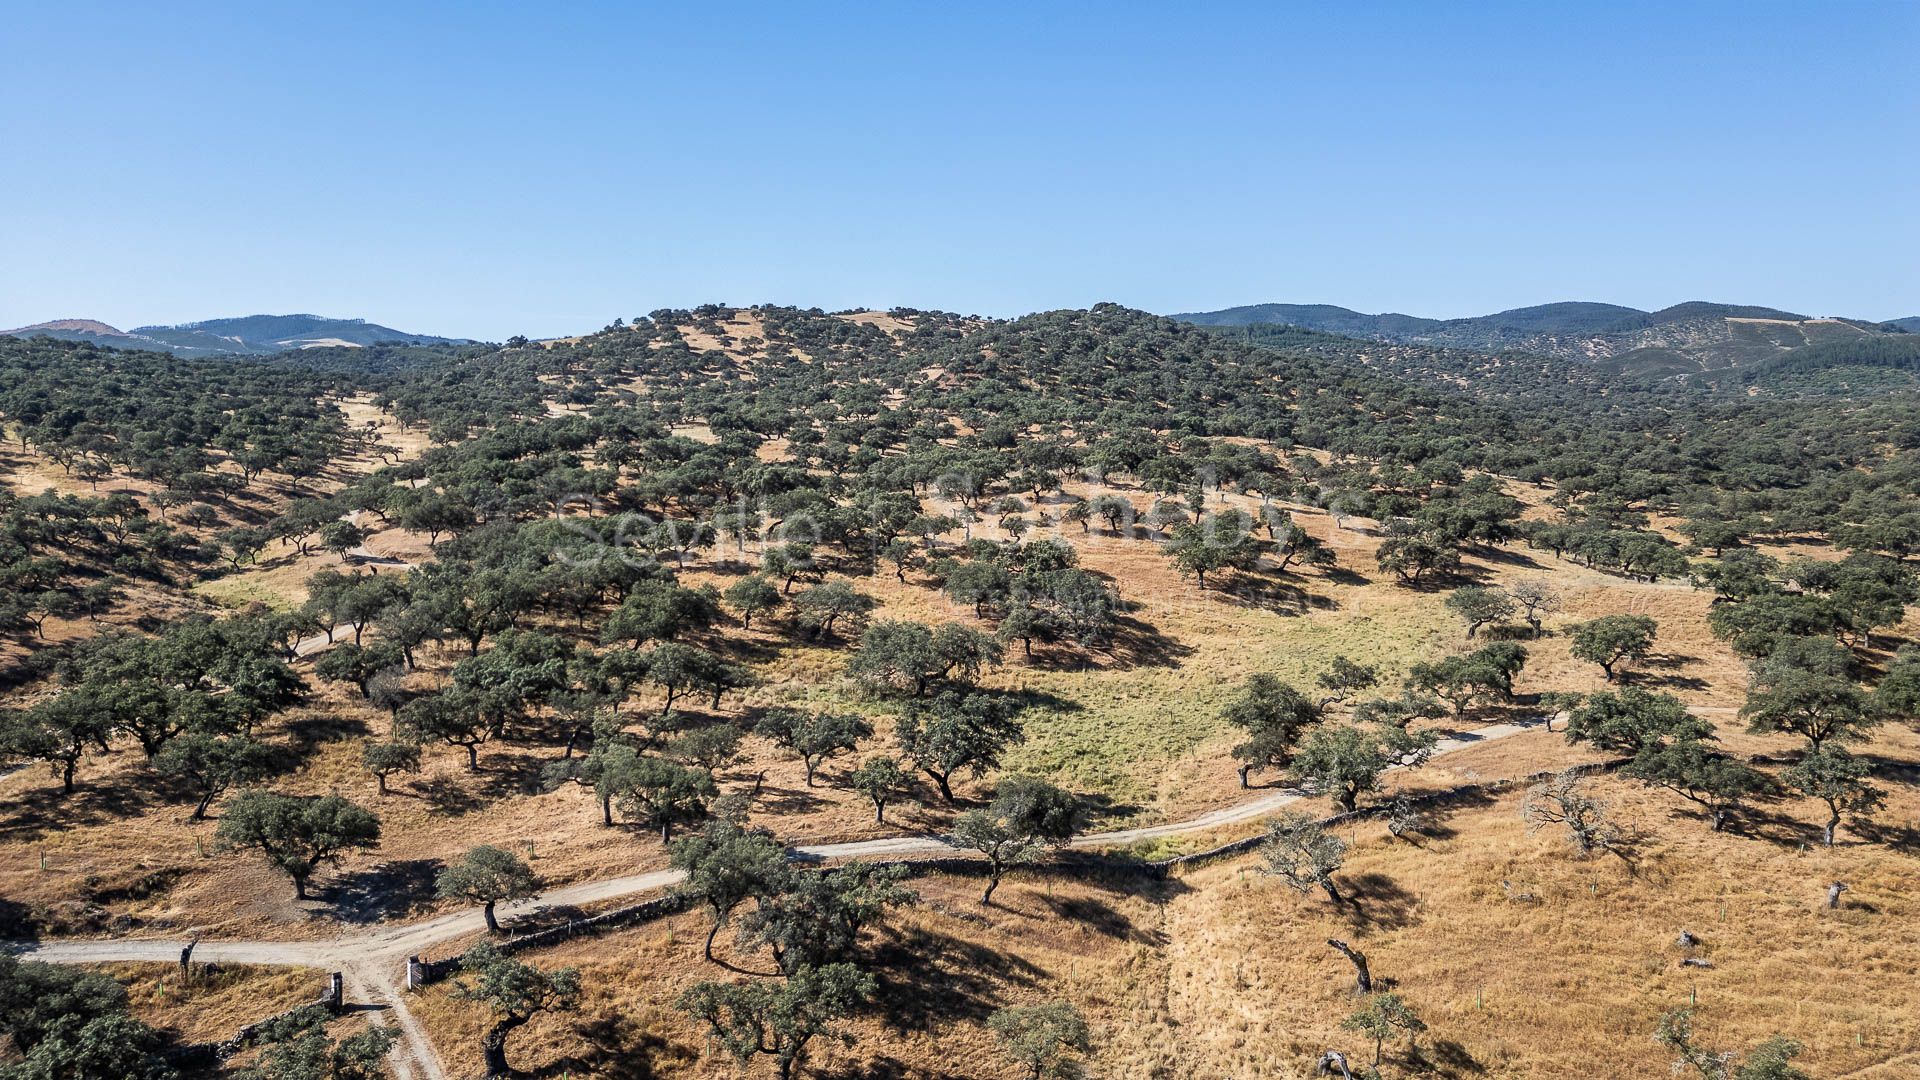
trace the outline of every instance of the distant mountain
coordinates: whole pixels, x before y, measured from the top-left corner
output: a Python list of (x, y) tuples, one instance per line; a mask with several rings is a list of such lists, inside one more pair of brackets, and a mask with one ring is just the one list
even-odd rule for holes
[(1172, 317), (1205, 326), (1289, 325), (1372, 340), (1491, 352), (1523, 352), (1592, 363), (1604, 370), (1647, 375), (1670, 375), (1738, 367), (1764, 362), (1810, 345), (1878, 336), (1919, 327), (1836, 318), (1814, 318), (1777, 309), (1694, 301), (1652, 312), (1604, 303), (1568, 302), (1522, 308), (1466, 319), (1436, 320), (1400, 314), (1371, 315), (1334, 306), (1263, 304)]
[(1901, 331), (1912, 334), (1920, 334), (1920, 316), (1913, 316), (1886, 321), (1880, 325), (1885, 328)]
[(165, 351), (185, 356), (262, 355), (297, 349), (334, 346), (361, 347), (379, 342), (402, 342), (410, 344), (443, 344), (455, 339), (413, 334), (359, 319), (338, 319), (305, 314), (286, 315), (257, 315), (164, 326), (143, 326), (127, 332), (96, 320), (64, 319), (1, 331), (0, 335), (27, 337), (43, 335), (66, 340), (87, 341), (114, 348)]

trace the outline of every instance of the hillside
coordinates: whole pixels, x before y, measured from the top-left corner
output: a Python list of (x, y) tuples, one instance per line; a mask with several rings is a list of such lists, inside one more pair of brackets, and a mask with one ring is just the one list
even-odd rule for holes
[(1370, 315), (1332, 306), (1267, 304), (1172, 316), (1197, 325), (1226, 327), (1281, 323), (1363, 339), (1488, 352), (1522, 352), (1593, 364), (1601, 373), (1661, 377), (1756, 364), (1811, 345), (1885, 336), (1892, 325), (1844, 319), (1815, 318), (1776, 309), (1694, 301), (1651, 312), (1609, 304), (1578, 302), (1541, 305), (1464, 319), (1436, 320), (1396, 314)]
[[(1349, 942), (1426, 1030), (1385, 1040), (1385, 1076), (1584, 1077), (1598, 1059), (1652, 1075), (1673, 1059), (1651, 1033), (1693, 997), (1701, 1045), (1746, 1054), (1779, 1032), (1818, 1076), (1911, 1063), (1920, 1035), (1898, 995), (1859, 995), (1859, 978), (1909, 979), (1920, 661), (1917, 391), (1826, 379), (1841, 368), (1900, 377), (1912, 359), (1897, 346), (1744, 381), (1602, 379), (1589, 362), (1355, 339), (1284, 327), (1204, 328), (1109, 304), (998, 321), (936, 312), (699, 306), (546, 343), (340, 347), (210, 360), (46, 340), (0, 340), (0, 662), (0, 934), (35, 961), (105, 965), (155, 1039), (212, 1038), (303, 990), (233, 964), (343, 971), (350, 1006), (321, 1039), (396, 1023), (395, 1077), (469, 1079), (490, 1014), (448, 979), (405, 993), (406, 958), (487, 965), (486, 898), (516, 951), (496, 982), (578, 968), (579, 996), (500, 1036), (508, 1062), (535, 1075), (744, 1080), (776, 1072), (723, 1016), (767, 1017), (803, 998), (822, 1012), (793, 1077), (1013, 1080), (991, 1017), (1005, 1007), (1054, 1005), (1086, 1021), (1088, 1070), (1105, 1077), (1305, 1077), (1329, 1047), (1364, 1067), (1374, 1047), (1342, 1023), (1365, 1006), (1329, 937)], [(1633, 768), (1579, 780), (1606, 844), (1582, 856), (1555, 822), (1521, 819), (1532, 776), (1625, 758)], [(1259, 841), (1283, 812), (1325, 817), (1361, 809), (1318, 834), (1334, 869), (1297, 892)], [(606, 936), (553, 943), (583, 920), (686, 884), (706, 895), (644, 907)], [(156, 990), (157, 970), (190, 938), (227, 979)], [(860, 860), (933, 857), (929, 872), (804, 873)], [(330, 848), (311, 861), (273, 845), (312, 816)], [(1232, 842), (1246, 847), (1162, 877), (1143, 864)], [(1796, 705), (1817, 693), (1819, 758)]]
[(341, 319), (302, 314), (281, 316), (261, 315), (210, 320), (167, 326), (142, 326), (126, 332), (97, 320), (63, 319), (0, 331), (0, 336), (24, 337), (46, 336), (61, 340), (82, 341), (113, 348), (153, 350), (194, 357), (264, 355), (299, 349), (334, 346), (360, 347), (388, 341), (410, 344), (452, 344), (452, 339), (413, 334), (358, 319)]

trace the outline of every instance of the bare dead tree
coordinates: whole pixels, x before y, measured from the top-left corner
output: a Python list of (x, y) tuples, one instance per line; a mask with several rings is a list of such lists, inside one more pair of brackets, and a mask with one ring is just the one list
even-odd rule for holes
[(1529, 788), (1521, 809), (1522, 816), (1531, 831), (1551, 825), (1563, 825), (1567, 831), (1569, 842), (1581, 856), (1587, 856), (1599, 851), (1614, 851), (1621, 841), (1620, 831), (1607, 818), (1607, 803), (1590, 797), (1580, 790), (1580, 776), (1569, 769)]
[(1367, 959), (1364, 953), (1354, 949), (1347, 943), (1338, 939), (1327, 939), (1327, 945), (1344, 955), (1353, 964), (1356, 975), (1356, 993), (1363, 996), (1372, 992), (1372, 979)]
[(1345, 1080), (1354, 1080), (1345, 1054), (1334, 1050), (1326, 1050), (1316, 1062), (1315, 1076), (1330, 1076), (1337, 1072)]

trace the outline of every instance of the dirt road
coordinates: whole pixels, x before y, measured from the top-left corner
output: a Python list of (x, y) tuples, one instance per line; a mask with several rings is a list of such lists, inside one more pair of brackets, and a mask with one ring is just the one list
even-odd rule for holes
[[(329, 941), (203, 941), (195, 948), (194, 959), (214, 962), (298, 966), (343, 971), (354, 1000), (380, 1005), (402, 1033), (391, 1060), (399, 1080), (444, 1080), (445, 1073), (423, 1030), (407, 1008), (403, 992), (405, 958), (484, 930), (484, 919), (477, 907), (425, 920), (345, 933)], [(1204, 831), (1259, 819), (1307, 796), (1295, 789), (1276, 789), (1192, 819), (1152, 826), (1082, 835), (1069, 842), (1073, 848), (1091, 848), (1124, 845), (1141, 840)], [(119, 939), (25, 943), (8, 947), (28, 959), (60, 963), (137, 961), (176, 962), (184, 942), (177, 939)], [(664, 870), (606, 878), (552, 889), (535, 899), (499, 905), (503, 919), (555, 906), (581, 907), (668, 889), (684, 876), (679, 870)], [(944, 838), (924, 834), (850, 842), (791, 847), (793, 857), (808, 860), (894, 858), (954, 851)], [(1532, 729), (1536, 724), (1503, 723), (1481, 727), (1439, 741), (1435, 757)]]

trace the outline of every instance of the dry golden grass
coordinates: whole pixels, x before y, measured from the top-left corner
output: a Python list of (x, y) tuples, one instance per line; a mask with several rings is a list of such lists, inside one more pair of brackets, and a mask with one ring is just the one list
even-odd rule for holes
[[(1614, 779), (1588, 781), (1640, 838), (1632, 865), (1610, 856), (1577, 858), (1554, 831), (1530, 832), (1519, 816), (1520, 790), (1433, 811), (1432, 835), (1415, 843), (1391, 839), (1378, 824), (1343, 830), (1353, 846), (1340, 877), (1353, 902), (1342, 911), (1260, 874), (1255, 856), (1197, 868), (1161, 885), (1120, 876), (1104, 882), (1043, 875), (1015, 876), (988, 910), (976, 906), (977, 880), (938, 876), (914, 882), (924, 899), (875, 937), (873, 967), (882, 980), (881, 1015), (855, 1023), (855, 1048), (820, 1047), (813, 1066), (821, 1076), (1013, 1077), (981, 1023), (994, 1007), (1064, 997), (1083, 1010), (1097, 1035), (1093, 1074), (1118, 1077), (1307, 1077), (1319, 1052), (1332, 1046), (1364, 1060), (1364, 1045), (1338, 1025), (1355, 1008), (1350, 967), (1324, 944), (1329, 936), (1350, 940), (1431, 1027), (1417, 1043), (1434, 1076), (1568, 1077), (1665, 1075), (1668, 1057), (1649, 1037), (1662, 1012), (1695, 1003), (1703, 1044), (1742, 1050), (1780, 1031), (1806, 1044), (1802, 1065), (1822, 1077), (1906, 1061), (1920, 1049), (1920, 1020), (1900, 990), (1920, 974), (1920, 870), (1911, 856), (1849, 836), (1833, 851), (1805, 846), (1814, 825), (1804, 802), (1766, 806), (1751, 835), (1713, 834), (1678, 801)], [(706, 916), (691, 912), (645, 927), (538, 953), (536, 964), (580, 966), (589, 992), (578, 1014), (542, 1018), (515, 1039), (520, 1067), (609, 1077), (740, 1078), (756, 1075), (719, 1054), (671, 1003), (693, 981), (745, 977), (699, 957)], [(456, 1075), (473, 1068), (483, 1015), (435, 988), (416, 1008)], [(1909, 769), (1920, 759), (1920, 740), (1902, 731), (1872, 749)], [(1682, 968), (1674, 939), (1683, 928), (1699, 936), (1711, 969)], [(1842, 878), (1853, 886), (1842, 911), (1824, 910), (1824, 884)], [(767, 958), (722, 950), (722, 960), (742, 971), (766, 970)], [(1885, 819), (1910, 821), (1920, 801), (1904, 788)], [(1392, 1052), (1389, 1075), (1408, 1075), (1405, 1045)]]
[(303, 968), (219, 965), (209, 970), (199, 967), (192, 979), (183, 981), (175, 964), (129, 962), (88, 966), (92, 970), (110, 976), (127, 988), (129, 1008), (137, 1018), (163, 1031), (180, 1043), (218, 1042), (233, 1036), (243, 1027), (320, 998), (326, 987), (326, 973)]

